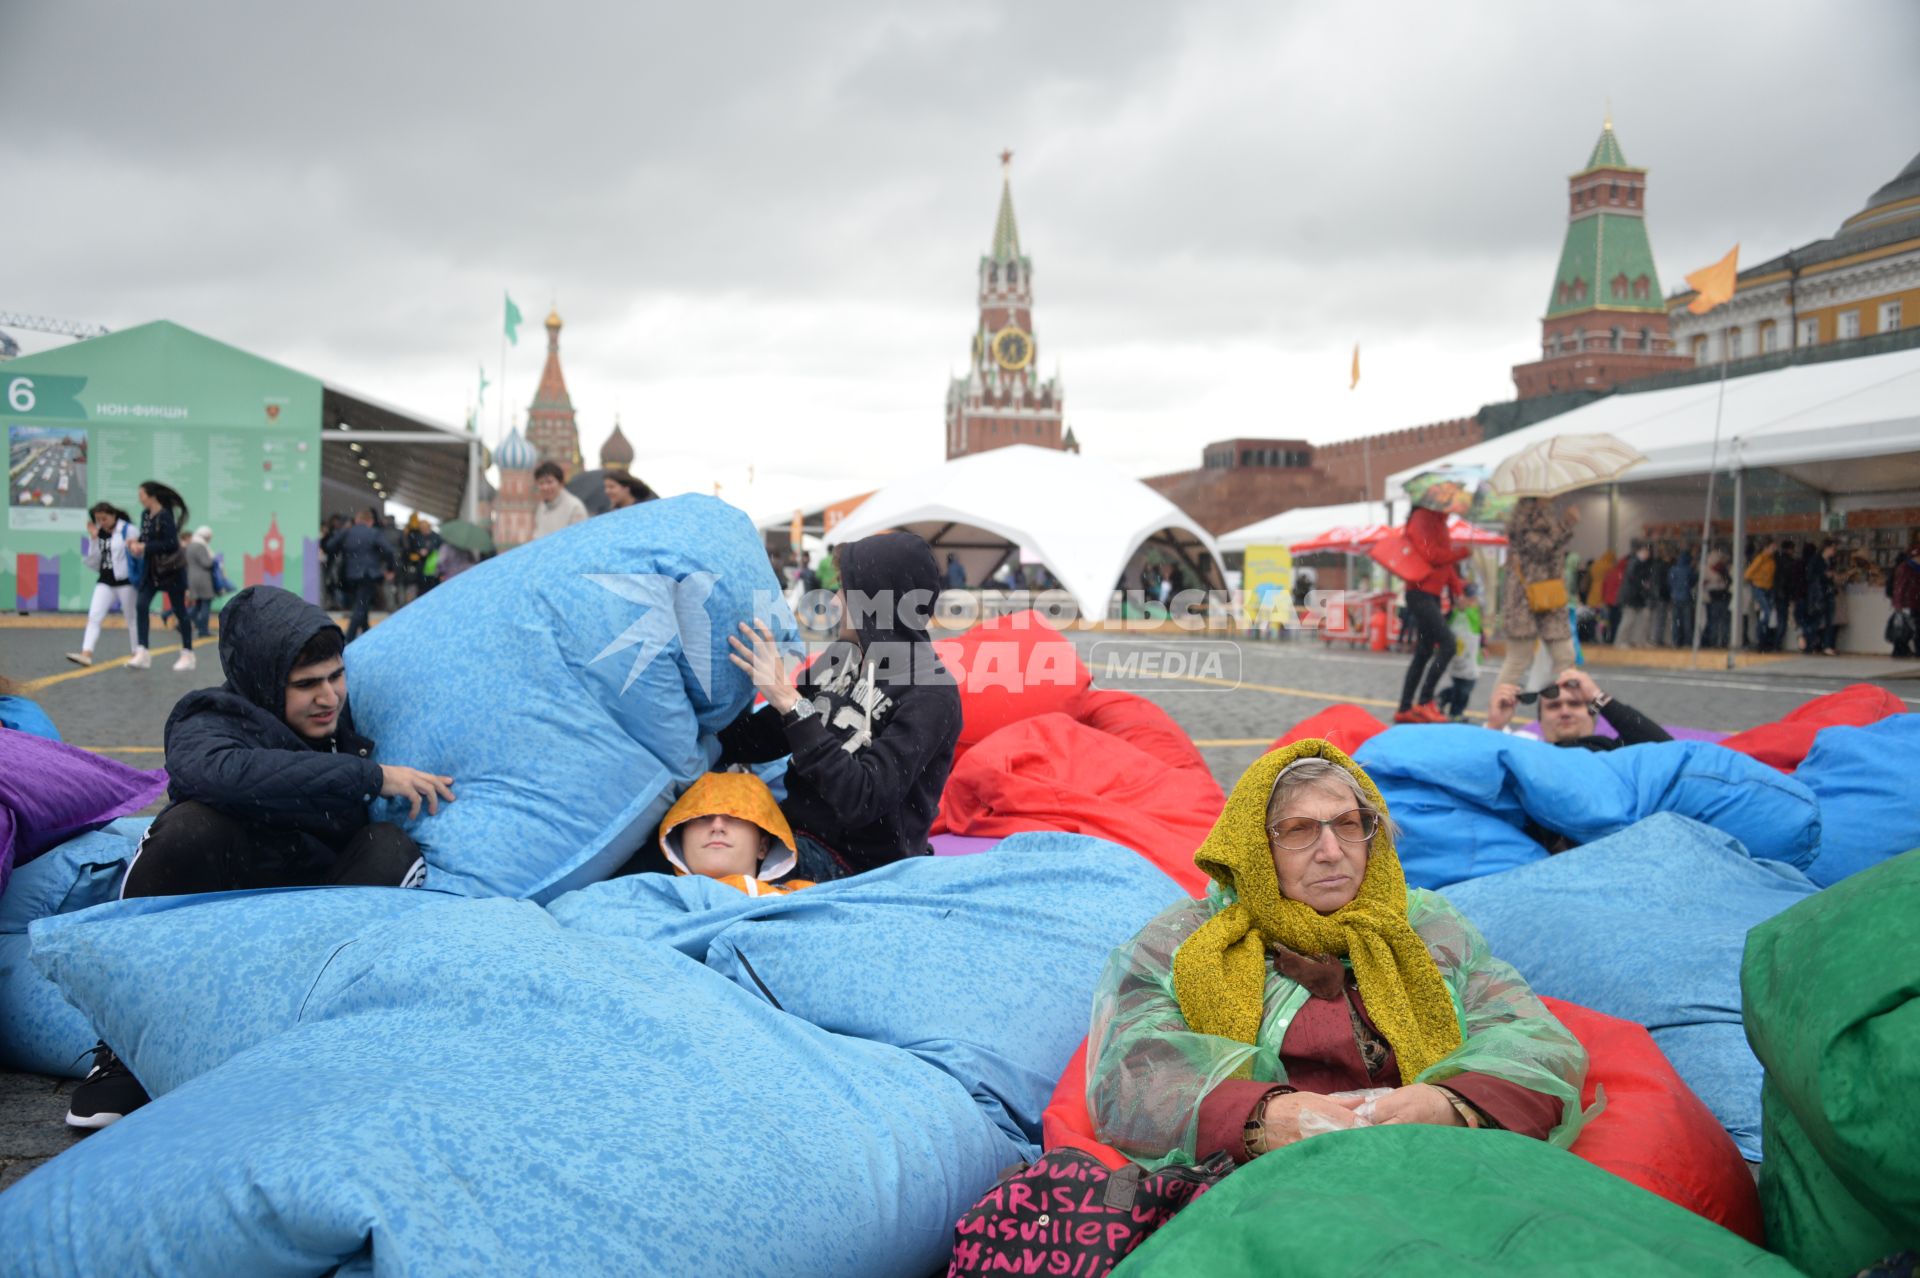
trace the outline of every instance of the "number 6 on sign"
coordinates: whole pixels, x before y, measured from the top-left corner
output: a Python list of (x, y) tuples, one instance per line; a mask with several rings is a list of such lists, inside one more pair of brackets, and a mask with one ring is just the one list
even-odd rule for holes
[(32, 378), (24, 377), (15, 377), (10, 383), (8, 389), (8, 404), (13, 411), (21, 413), (30, 413), (37, 403)]

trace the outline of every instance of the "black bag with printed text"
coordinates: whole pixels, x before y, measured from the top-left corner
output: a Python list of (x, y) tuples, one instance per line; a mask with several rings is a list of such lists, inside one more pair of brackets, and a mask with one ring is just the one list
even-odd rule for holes
[(1091, 1154), (1064, 1147), (1047, 1153), (1035, 1163), (1006, 1177), (957, 1222), (948, 1278), (997, 1273), (1028, 1273), (1103, 1278), (1159, 1227), (1234, 1169), (1230, 1155), (1218, 1154), (1198, 1166), (1173, 1166), (1151, 1173), (1133, 1162), (1112, 1170)]

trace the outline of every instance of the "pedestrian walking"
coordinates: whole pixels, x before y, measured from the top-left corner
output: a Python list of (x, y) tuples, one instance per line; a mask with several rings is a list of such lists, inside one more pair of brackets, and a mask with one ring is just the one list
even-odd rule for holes
[(189, 620), (198, 636), (203, 639), (210, 636), (211, 605), (217, 594), (214, 557), (210, 544), (213, 532), (210, 526), (202, 525), (194, 530), (192, 537), (184, 545), (187, 563), (187, 587)]
[(392, 580), (399, 563), (393, 548), (376, 525), (377, 512), (368, 508), (357, 512), (353, 523), (338, 531), (329, 538), (327, 552), (342, 557), (342, 576), (350, 600), (351, 614), (346, 640), (350, 643), (369, 628), (369, 614), (382, 579)]
[[(1441, 594), (1451, 591), (1457, 599), (1465, 586), (1454, 565), (1469, 555), (1469, 548), (1453, 546), (1444, 513), (1422, 507), (1413, 509), (1403, 530), (1407, 545), (1430, 569), (1425, 577), (1409, 581), (1405, 593), (1406, 628), (1412, 632), (1412, 656), (1404, 678), (1395, 723), (1439, 723), (1447, 720), (1436, 699), (1436, 687), (1454, 651), (1454, 641), (1441, 610)], [(1553, 574), (1558, 579), (1557, 558)]]
[(1648, 643), (1653, 646), (1665, 646), (1670, 643), (1673, 606), (1670, 575), (1672, 563), (1662, 550), (1655, 550), (1651, 561), (1652, 573), (1652, 619)]
[(136, 622), (136, 589), (132, 579), (135, 560), (128, 552), (127, 545), (134, 532), (129, 515), (109, 502), (96, 502), (89, 512), (93, 520), (86, 561), (98, 573), (80, 651), (64, 654), (67, 660), (81, 666), (90, 666), (105, 617), (117, 601), (122, 611), (127, 626), (131, 654), (141, 651)]
[(1616, 560), (1603, 579), (1602, 588), (1602, 603), (1606, 617), (1606, 641), (1610, 644), (1618, 644), (1623, 611), (1620, 596), (1624, 580), (1631, 558), (1627, 556)]
[(1577, 664), (1564, 580), (1561, 574), (1563, 557), (1580, 517), (1577, 507), (1558, 508), (1545, 498), (1522, 498), (1508, 519), (1509, 555), (1499, 614), (1507, 650), (1496, 683), (1495, 696), (1508, 687), (1516, 698), (1539, 646), (1545, 644), (1556, 670), (1570, 668)]
[(143, 568), (136, 596), (136, 649), (128, 668), (145, 670), (151, 667), (148, 645), (151, 603), (156, 594), (163, 594), (171, 607), (174, 621), (182, 636), (182, 652), (172, 668), (176, 671), (192, 671), (198, 664), (192, 649), (193, 631), (186, 607), (186, 558), (179, 529), (189, 515), (187, 504), (174, 489), (154, 479), (141, 484), (136, 493), (143, 509), (139, 536), (126, 542), (128, 551), (142, 559)]

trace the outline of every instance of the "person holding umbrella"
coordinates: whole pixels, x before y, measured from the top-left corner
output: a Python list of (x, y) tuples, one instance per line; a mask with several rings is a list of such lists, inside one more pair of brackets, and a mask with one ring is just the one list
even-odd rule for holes
[(1555, 670), (1567, 670), (1577, 665), (1564, 569), (1565, 557), (1580, 516), (1576, 507), (1557, 508), (1551, 499), (1612, 479), (1645, 459), (1638, 451), (1609, 435), (1566, 435), (1544, 440), (1507, 458), (1495, 469), (1489, 487), (1519, 498), (1508, 521), (1509, 556), (1502, 596), (1501, 623), (1507, 649), (1494, 691), (1490, 723), (1495, 714), (1511, 715), (1538, 646), (1547, 646)]

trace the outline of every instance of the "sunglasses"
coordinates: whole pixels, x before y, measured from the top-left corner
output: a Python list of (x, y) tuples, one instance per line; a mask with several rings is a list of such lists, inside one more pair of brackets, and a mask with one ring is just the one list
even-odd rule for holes
[(1578, 692), (1576, 685), (1555, 683), (1548, 685), (1537, 691), (1519, 693), (1517, 700), (1521, 705), (1531, 705), (1543, 698), (1550, 699), (1557, 699), (1561, 697), (1577, 698)]
[(1354, 809), (1327, 820), (1300, 817), (1286, 818), (1266, 828), (1273, 845), (1285, 850), (1303, 850), (1319, 842), (1323, 828), (1330, 827), (1340, 841), (1350, 843), (1366, 842), (1372, 838), (1379, 826), (1379, 815), (1370, 809)]

